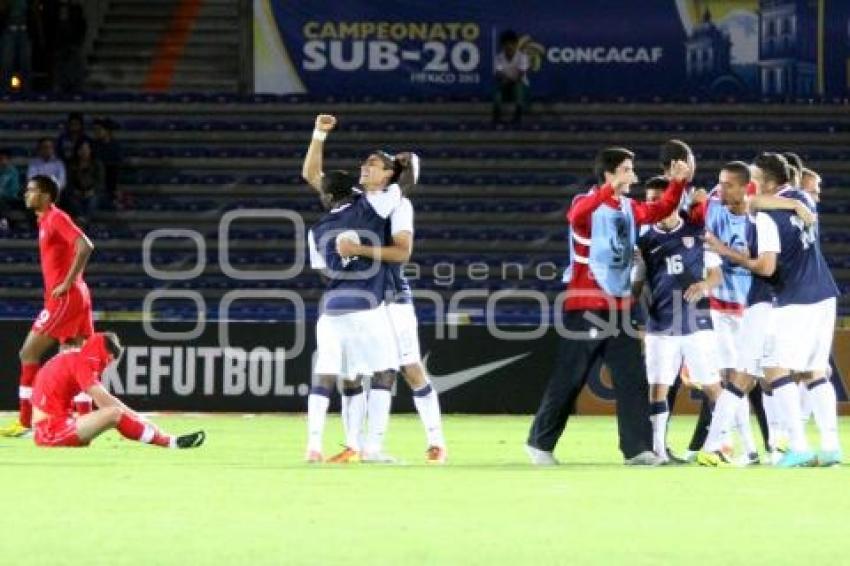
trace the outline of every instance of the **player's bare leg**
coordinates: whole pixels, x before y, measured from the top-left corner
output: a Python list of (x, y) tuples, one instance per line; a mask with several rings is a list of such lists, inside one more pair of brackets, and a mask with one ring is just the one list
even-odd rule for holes
[(20, 366), (19, 387), (19, 415), (17, 419), (0, 429), (0, 436), (11, 437), (20, 437), (27, 436), (32, 426), (32, 407), (31, 402), (32, 388), (43, 357), (49, 350), (57, 345), (57, 340), (48, 335), (30, 331), (24, 341), (19, 353)]
[(305, 460), (309, 463), (319, 463), (323, 461), (323, 435), (330, 398), (332, 392), (337, 379), (334, 375), (317, 375), (309, 393), (307, 414), (308, 426), (308, 439)]
[(83, 443), (87, 443), (109, 429), (115, 428), (123, 437), (133, 440), (166, 448), (194, 448), (199, 446), (205, 441), (205, 434), (201, 431), (177, 437), (162, 433), (159, 429), (150, 423), (140, 420), (135, 414), (124, 411), (118, 407), (107, 407), (92, 412), (77, 419), (76, 424), (77, 435)]
[(445, 441), (442, 429), (441, 414), (438, 395), (436, 391), (428, 378), (424, 368), (421, 363), (415, 363), (402, 366), (401, 371), (405, 380), (413, 392), (413, 397), (415, 406), (425, 429), (428, 446), (426, 454), (426, 461), (430, 463), (445, 463), (447, 456)]

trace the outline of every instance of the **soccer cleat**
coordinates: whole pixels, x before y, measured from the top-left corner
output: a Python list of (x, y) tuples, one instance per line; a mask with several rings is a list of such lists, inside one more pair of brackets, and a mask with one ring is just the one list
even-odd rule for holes
[(305, 461), (312, 464), (317, 463), (321, 463), (324, 461), (322, 453), (314, 450), (309, 450), (305, 457)]
[(741, 467), (746, 467), (760, 464), (760, 458), (758, 452), (752, 452), (747, 454), (743, 454), (737, 458), (734, 462), (736, 466)]
[(175, 444), (177, 449), (187, 449), (199, 447), (205, 442), (205, 431), (196, 431), (196, 432), (179, 436), (175, 440)]
[(812, 451), (804, 451), (800, 452), (788, 450), (777, 463), (776, 467), (784, 468), (801, 467), (810, 467), (817, 464), (817, 457)]
[(360, 456), (358, 452), (348, 447), (345, 447), (344, 450), (328, 459), (327, 462), (330, 463), (340, 463), (338, 464), (356, 463), (360, 462)]
[(667, 465), (686, 465), (690, 463), (689, 459), (682, 458), (677, 455), (671, 450), (668, 447), (666, 450), (666, 455)]
[(840, 466), (842, 459), (842, 454), (840, 450), (834, 451), (820, 451), (817, 455), (817, 466), (822, 467)]
[(399, 463), (398, 459), (390, 455), (386, 454), (382, 452), (373, 453), (363, 452), (360, 458), (362, 463), (389, 464), (395, 464)]
[(447, 459), (447, 455), (445, 447), (437, 446), (435, 445), (428, 448), (426, 452), (426, 462), (429, 464), (445, 464)]
[(16, 420), (1, 428), (0, 429), (0, 437), (21, 438), (28, 438), (31, 434), (31, 429), (22, 425), (19, 420)]
[(559, 461), (554, 457), (552, 452), (539, 449), (527, 444), (525, 447), (532, 464), (538, 466), (552, 466), (559, 465)]
[(625, 459), (624, 464), (628, 466), (657, 466), (663, 464), (663, 459), (658, 457), (653, 451), (646, 451), (642, 452), (631, 458)]
[(701, 466), (708, 467), (722, 467), (728, 465), (730, 462), (727, 456), (721, 451), (707, 452), (709, 451), (701, 451), (697, 453), (696, 459), (696, 463)]

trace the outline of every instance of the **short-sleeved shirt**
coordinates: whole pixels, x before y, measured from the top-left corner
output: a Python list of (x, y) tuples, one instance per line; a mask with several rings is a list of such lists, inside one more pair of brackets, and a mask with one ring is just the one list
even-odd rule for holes
[[(45, 296), (49, 295), (53, 289), (63, 281), (72, 267), (75, 255), (77, 239), (84, 235), (81, 229), (75, 225), (68, 215), (54, 205), (51, 205), (47, 212), (38, 220), (40, 259), (44, 283)], [(82, 273), (73, 284), (76, 285), (82, 284)]]
[(79, 393), (87, 390), (94, 385), (100, 383), (98, 371), (83, 359), (83, 352), (75, 349), (62, 352), (51, 359), (40, 369), (36, 378), (32, 396), (32, 402), (34, 407), (51, 416), (68, 416), (72, 413), (73, 399)]
[[(388, 272), (387, 282), (390, 302), (407, 304), (412, 303), (413, 299), (412, 291), (408, 281), (403, 272), (402, 263), (392, 262), (386, 262), (385, 267)], [(414, 210), (411, 202), (408, 198), (404, 197), (396, 208), (391, 212), (389, 229), (391, 237), (403, 232), (414, 233)]]

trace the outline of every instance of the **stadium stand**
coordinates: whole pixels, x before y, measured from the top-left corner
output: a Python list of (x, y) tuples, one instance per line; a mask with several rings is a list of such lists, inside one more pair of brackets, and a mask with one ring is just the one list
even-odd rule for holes
[[(850, 288), (850, 233), (844, 216), (850, 209), (850, 199), (844, 193), (850, 185), (850, 116), (838, 114), (831, 104), (763, 105), (562, 103), (536, 107), (521, 127), (491, 126), (487, 103), (310, 100), (303, 97), (237, 97), (230, 95), (98, 95), (55, 98), (41, 94), (15, 98), (14, 110), (5, 103), (0, 110), (0, 124), (19, 167), (39, 136), (55, 137), (69, 110), (83, 111), (88, 116), (109, 116), (117, 122), (126, 160), (120, 184), (125, 209), (97, 213), (88, 228), (97, 248), (87, 273), (98, 312), (138, 311), (148, 290), (162, 288), (203, 290), (211, 319), (217, 316), (215, 300), (231, 289), (295, 289), (314, 302), (322, 284), (310, 270), (289, 281), (241, 281), (222, 276), (218, 255), (219, 222), (225, 212), (242, 209), (287, 209), (299, 212), (307, 226), (321, 215), (319, 203), (299, 175), (315, 113), (331, 110), (341, 117), (340, 127), (327, 146), (326, 168), (355, 168), (370, 149), (415, 150), (424, 158), (422, 184), (414, 196), (417, 208), (416, 262), (421, 270), (415, 288), (440, 292), (508, 289), (545, 291), (552, 299), (561, 289), (560, 276), (565, 258), (566, 230), (563, 212), (572, 197), (589, 186), (592, 157), (599, 146), (621, 144), (636, 150), (641, 178), (657, 173), (658, 144), (679, 135), (697, 150), (697, 186), (712, 187), (720, 165), (732, 159), (749, 159), (762, 149), (794, 150), (823, 177), (822, 236), (829, 261), (843, 290)], [(41, 287), (34, 231), (20, 229), (1, 238), (0, 315), (32, 317), (40, 306)], [(160, 228), (192, 228), (206, 237), (206, 268), (201, 276), (187, 281), (161, 281), (147, 275), (142, 264), (142, 241), (149, 231)], [(242, 219), (231, 226), (230, 262), (238, 269), (281, 269), (296, 259), (295, 227), (281, 220)], [(196, 262), (195, 244), (184, 239), (159, 240), (152, 251), (153, 264), (161, 270), (190, 268)], [(231, 315), (236, 318), (288, 318), (296, 313), (275, 304), (243, 301)], [(501, 304), (499, 320), (528, 323), (541, 315), (534, 303), (519, 299)], [(194, 317), (195, 305), (175, 300), (156, 304), (159, 317)], [(470, 264), (488, 264), (490, 276), (479, 281), (480, 265), (469, 275)], [(427, 319), (435, 313), (424, 304), (420, 315)], [(840, 310), (850, 312), (850, 299), (844, 298)], [(448, 262), (460, 266), (450, 276)]]

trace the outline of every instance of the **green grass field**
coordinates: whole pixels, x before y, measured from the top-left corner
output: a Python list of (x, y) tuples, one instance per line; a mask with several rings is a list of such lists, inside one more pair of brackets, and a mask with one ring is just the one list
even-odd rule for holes
[[(567, 465), (543, 470), (528, 466), (522, 448), (530, 417), (446, 417), (450, 464), (440, 467), (423, 465), (424, 443), (418, 420), (408, 415), (393, 417), (387, 451), (406, 461), (406, 465), (309, 466), (301, 462), (306, 434), (304, 416), (156, 417), (165, 430), (180, 432), (201, 427), (208, 431), (208, 444), (196, 451), (170, 451), (131, 443), (110, 432), (88, 449), (36, 449), (30, 440), (0, 439), (1, 502), (6, 519), (0, 534), (0, 565), (122, 564), (147, 565), (502, 564), (738, 564), (843, 563), (850, 549), (845, 539), (850, 500), (848, 468), (781, 470), (768, 468), (710, 469), (695, 467), (631, 469), (621, 465), (613, 417), (575, 418), (556, 453)], [(682, 417), (672, 420), (672, 445), (682, 448), (694, 419)], [(325, 454), (333, 452), (341, 438), (338, 419), (328, 423)], [(843, 438), (850, 438), (850, 418), (841, 422)]]

